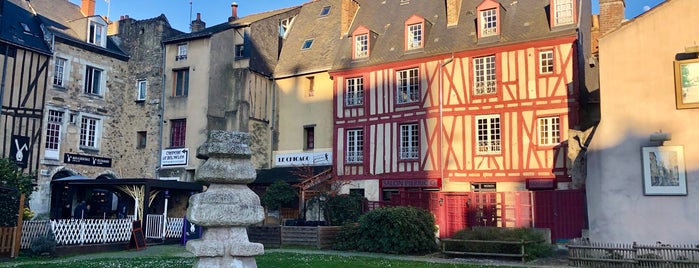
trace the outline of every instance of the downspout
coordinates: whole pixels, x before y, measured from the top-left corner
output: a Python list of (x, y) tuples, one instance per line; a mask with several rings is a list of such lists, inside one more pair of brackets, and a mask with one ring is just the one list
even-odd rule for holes
[(3, 70), (2, 77), (0, 83), (0, 115), (2, 115), (3, 95), (4, 97), (5, 90), (5, 86), (7, 69), (7, 65), (9, 54), (9, 49), (10, 45), (8, 43), (5, 48), (3, 64)]
[(160, 177), (159, 171), (162, 164), (161, 162), (162, 160), (161, 153), (162, 155), (163, 141), (164, 117), (164, 111), (165, 89), (165, 83), (166, 79), (165, 70), (165, 60), (166, 54), (165, 45), (161, 40), (161, 61), (162, 71), (161, 78), (162, 76), (161, 83), (161, 97), (159, 105), (160, 105), (159, 118), (160, 116), (159, 123), (158, 152), (158, 163), (155, 169), (155, 177), (159, 179)]
[(276, 100), (276, 80), (273, 76), (269, 76), (272, 82), (272, 110), (270, 123), (271, 129), (270, 137), (269, 166), (271, 170), (273, 168), (274, 160), (274, 131), (276, 131), (275, 123), (276, 113), (275, 115), (277, 101)]

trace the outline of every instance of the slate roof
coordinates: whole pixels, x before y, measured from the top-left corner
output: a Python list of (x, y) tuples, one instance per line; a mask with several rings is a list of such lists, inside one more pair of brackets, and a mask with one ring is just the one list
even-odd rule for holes
[[(549, 0), (498, 0), (501, 7), (500, 36), (478, 40), (476, 33), (477, 6), (484, 0), (462, 0), (458, 25), (447, 27), (445, 1), (423, 0), (407, 0), (408, 4), (400, 4), (404, 1), (394, 0), (379, 1), (375, 0), (358, 0), (360, 8), (349, 31), (350, 34), (361, 25), (377, 34), (377, 39), (372, 41), (369, 59), (357, 60), (352, 60), (352, 37), (342, 39), (338, 57), (334, 63), (333, 70), (337, 71), (439, 55), (444, 55), (454, 52), (465, 51), (565, 36), (576, 36), (576, 24), (551, 29), (549, 23)], [(424, 48), (416, 51), (404, 51), (404, 22), (414, 14), (422, 17), (426, 20), (425, 34), (423, 38)]]
[[(10, 43), (22, 48), (51, 56), (52, 53), (47, 43), (43, 40), (43, 36), (38, 19), (31, 13), (21, 7), (10, 1), (0, 0), (0, 28), (0, 40)], [(24, 25), (28, 31), (25, 31)]]
[[(280, 58), (273, 75), (277, 78), (320, 71), (328, 71), (332, 66), (333, 62), (337, 55), (340, 40), (341, 30), (340, 20), (341, 10), (340, 0), (316, 0), (302, 5), (300, 13), (296, 16), (284, 42)], [(313, 39), (313, 43), (310, 49), (301, 50), (303, 43), (309, 39)], [(330, 13), (326, 16), (320, 17), (320, 11), (327, 6), (331, 6)]]
[[(83, 30), (71, 28), (71, 25), (83, 25), (87, 28), (87, 18), (82, 13), (79, 6), (66, 0), (33, 0), (29, 1), (23, 0), (8, 0), (29, 11), (34, 10), (41, 21), (46, 27), (55, 37), (60, 39), (67, 44), (85, 49), (93, 52), (107, 55), (122, 60), (128, 60), (129, 56), (113, 41), (111, 36), (107, 36), (106, 48), (98, 46), (85, 42), (76, 31), (81, 31)], [(83, 23), (79, 20), (85, 20)]]
[(222, 23), (203, 29), (199, 31), (179, 35), (169, 39), (166, 39), (162, 42), (167, 43), (172, 43), (203, 38), (207, 38), (217, 33), (233, 28), (244, 27), (249, 25), (255, 22), (263, 19), (290, 11), (299, 7), (297, 6), (287, 8), (270, 11), (254, 14), (247, 16), (239, 18), (231, 22), (226, 22)]

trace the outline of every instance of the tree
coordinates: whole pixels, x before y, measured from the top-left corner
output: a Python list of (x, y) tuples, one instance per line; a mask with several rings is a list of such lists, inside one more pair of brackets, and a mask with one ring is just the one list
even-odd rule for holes
[(279, 209), (283, 206), (293, 201), (296, 195), (296, 190), (290, 185), (284, 181), (278, 180), (268, 187), (266, 191), (261, 198), (261, 204), (270, 209)]
[(14, 226), (17, 222), (19, 207), (20, 194), (25, 194), (25, 202), (28, 202), (30, 196), (34, 189), (33, 180), (34, 176), (29, 174), (23, 174), (19, 168), (12, 162), (8, 159), (4, 158), (0, 158), (0, 191), (0, 217), (0, 226)]

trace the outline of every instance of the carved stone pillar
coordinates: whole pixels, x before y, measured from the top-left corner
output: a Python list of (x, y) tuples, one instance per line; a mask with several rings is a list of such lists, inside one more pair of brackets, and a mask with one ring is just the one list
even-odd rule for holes
[(248, 133), (210, 130), (207, 142), (198, 148), (197, 157), (207, 159), (198, 170), (195, 176), (196, 180), (211, 184), (206, 191), (190, 197), (187, 215), (188, 220), (205, 228), (201, 239), (187, 241), (186, 249), (199, 258), (194, 267), (228, 267), (232, 268), (251, 267), (257, 267), (254, 256), (264, 254), (264, 248), (262, 244), (249, 242), (246, 230), (246, 226), (261, 222), (265, 215), (258, 196), (246, 186), (256, 179), (256, 171), (252, 164)]

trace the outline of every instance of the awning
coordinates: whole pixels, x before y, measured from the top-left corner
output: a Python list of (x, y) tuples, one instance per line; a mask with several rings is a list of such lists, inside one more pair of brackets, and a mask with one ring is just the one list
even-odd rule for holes
[(293, 167), (278, 167), (270, 169), (257, 170), (257, 176), (255, 181), (250, 184), (265, 185), (270, 185), (276, 181), (281, 180), (291, 185), (295, 184), (307, 179), (300, 176), (303, 174), (308, 174), (312, 173), (314, 176), (323, 173), (332, 168), (329, 164), (325, 166), (315, 166)]

